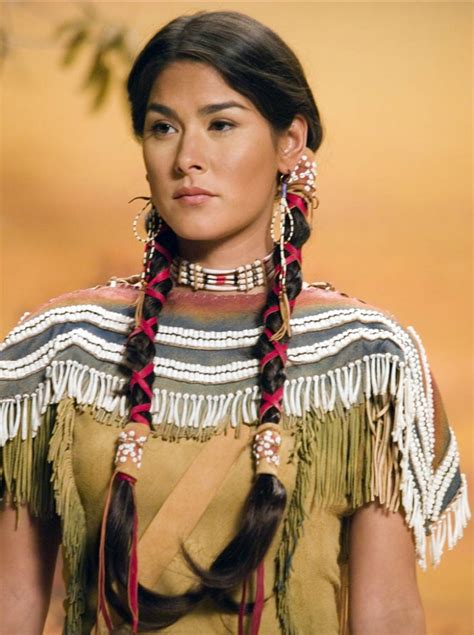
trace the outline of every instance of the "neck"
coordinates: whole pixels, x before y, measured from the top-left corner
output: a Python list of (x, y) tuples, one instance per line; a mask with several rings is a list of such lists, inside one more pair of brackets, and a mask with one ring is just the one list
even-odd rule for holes
[(178, 238), (178, 254), (187, 261), (201, 265), (202, 267), (216, 269), (226, 269), (235, 268), (252, 262), (258, 259), (262, 259), (270, 253), (273, 249), (273, 243), (270, 236), (266, 236), (266, 240), (260, 236), (258, 240), (246, 240), (233, 243), (232, 241), (197, 241)]

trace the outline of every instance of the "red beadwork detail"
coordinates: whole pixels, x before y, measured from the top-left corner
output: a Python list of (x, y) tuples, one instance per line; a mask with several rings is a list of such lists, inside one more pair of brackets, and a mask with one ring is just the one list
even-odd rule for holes
[(152, 392), (150, 388), (146, 382), (145, 383), (145, 378), (154, 371), (153, 363), (148, 363), (144, 368), (139, 371), (133, 371), (133, 375), (130, 384), (131, 388), (137, 383), (138, 383), (147, 396), (151, 399), (152, 397)]
[(263, 314), (263, 321), (265, 322), (267, 318), (271, 313), (279, 311), (279, 306), (277, 305), (272, 305), (268, 307)]
[(122, 472), (118, 472), (117, 478), (120, 480), (126, 480), (132, 483), (132, 484), (136, 482), (136, 478), (128, 474)]
[(274, 350), (267, 353), (260, 361), (261, 367), (265, 366), (267, 362), (274, 358), (275, 356), (279, 355), (281, 358), (283, 364), (285, 364), (287, 360), (286, 351), (288, 347), (288, 343), (283, 343), (279, 341), (274, 340), (270, 340), (273, 335), (272, 331), (265, 326), (264, 332), (267, 336), (270, 342), (274, 348)]
[(170, 278), (170, 272), (168, 268), (162, 270), (156, 274), (156, 275), (153, 279), (148, 282), (148, 286), (157, 284), (158, 283), (168, 278)]
[(292, 193), (287, 193), (287, 201), (290, 208), (296, 207), (302, 212), (305, 217), (307, 217), (308, 211), (306, 201), (300, 196), (296, 194)]
[(149, 338), (154, 343), (155, 333), (152, 328), (152, 327), (157, 324), (157, 318), (158, 317), (154, 316), (146, 320), (142, 319), (139, 325), (130, 333), (129, 338), (140, 332), (144, 332)]
[(132, 407), (130, 413), (130, 420), (133, 421), (146, 424), (148, 425), (148, 420), (139, 414), (139, 413), (143, 411), (149, 411), (151, 403), (147, 402), (149, 403), (139, 404)]
[(160, 292), (156, 291), (150, 287), (146, 287), (145, 290), (145, 294), (146, 294), (158, 300), (163, 304), (165, 303), (165, 296)]
[(258, 635), (264, 604), (264, 562), (262, 559), (257, 568), (257, 585), (254, 608), (253, 609), (250, 635)]
[(166, 259), (170, 264), (172, 261), (172, 256), (167, 248), (165, 247), (157, 241), (156, 240), (154, 244), (155, 250), (156, 250), (160, 252)]
[(259, 417), (262, 417), (265, 412), (271, 407), (275, 407), (279, 411), (281, 411), (281, 400), (283, 396), (283, 387), (281, 387), (272, 394), (264, 392), (262, 394), (262, 398), (264, 402), (259, 409)]

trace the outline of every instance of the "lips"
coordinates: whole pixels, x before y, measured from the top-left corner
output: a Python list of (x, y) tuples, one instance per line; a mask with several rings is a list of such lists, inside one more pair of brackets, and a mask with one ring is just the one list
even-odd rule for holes
[(214, 198), (214, 195), (202, 194), (194, 194), (192, 195), (184, 195), (180, 196), (176, 199), (178, 204), (183, 205), (190, 205), (192, 206), (201, 204), (211, 200)]
[(195, 187), (182, 187), (177, 190), (172, 198), (190, 197), (203, 195), (210, 196), (214, 196), (214, 194), (206, 189)]

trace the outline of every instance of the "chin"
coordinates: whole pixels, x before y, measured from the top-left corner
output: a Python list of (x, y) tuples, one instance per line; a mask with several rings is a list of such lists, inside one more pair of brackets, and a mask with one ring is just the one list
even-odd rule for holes
[(240, 232), (244, 228), (228, 226), (224, 226), (220, 223), (216, 222), (216, 218), (194, 218), (178, 219), (175, 217), (168, 224), (178, 237), (188, 240), (199, 241), (216, 241), (223, 240)]
[(224, 229), (220, 231), (216, 229), (215, 223), (213, 226), (209, 226), (209, 223), (204, 223), (199, 225), (193, 222), (189, 222), (184, 226), (175, 224), (170, 226), (177, 236), (185, 240), (200, 241), (218, 241), (226, 238), (229, 232)]

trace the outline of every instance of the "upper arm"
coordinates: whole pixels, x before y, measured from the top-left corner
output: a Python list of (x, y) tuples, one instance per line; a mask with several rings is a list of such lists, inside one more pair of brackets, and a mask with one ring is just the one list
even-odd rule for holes
[[(416, 554), (412, 531), (408, 526), (404, 518), (402, 508), (397, 512), (391, 512), (375, 501), (364, 505), (355, 511), (351, 519), (349, 543), (349, 594), (351, 635), (381, 635), (380, 626), (386, 628), (386, 633), (421, 635), (425, 633), (424, 616), (416, 578)], [(399, 620), (400, 615), (410, 616), (405, 623), (407, 630), (403, 630), (404, 626)]]
[[(0, 620), (7, 633), (23, 633), (27, 635), (40, 635), (43, 631), (50, 601), (52, 585), (58, 550), (61, 541), (59, 519), (56, 515), (50, 519), (43, 519), (32, 516), (27, 505), (13, 506), (5, 497), (0, 504), (0, 540), (1, 550), (0, 585), (2, 592), (2, 614)], [(19, 516), (17, 524), (17, 511)]]
[(55, 511), (56, 505), (51, 477), (52, 471), (48, 460), (49, 442), (55, 422), (56, 404), (42, 404), (46, 377), (42, 357), (49, 342), (47, 324), (40, 323), (40, 328), (33, 318), (28, 318), (16, 326), (0, 344), (0, 585), (2, 596), (0, 622), (6, 633), (19, 633), (26, 635), (42, 634), (48, 610), (58, 550), (61, 539), (60, 520)]

